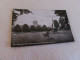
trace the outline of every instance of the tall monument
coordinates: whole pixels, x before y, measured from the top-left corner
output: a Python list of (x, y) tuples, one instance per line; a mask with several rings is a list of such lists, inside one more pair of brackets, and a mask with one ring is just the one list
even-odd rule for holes
[(38, 23), (35, 19), (33, 22), (33, 26), (35, 26), (35, 28), (38, 24)]

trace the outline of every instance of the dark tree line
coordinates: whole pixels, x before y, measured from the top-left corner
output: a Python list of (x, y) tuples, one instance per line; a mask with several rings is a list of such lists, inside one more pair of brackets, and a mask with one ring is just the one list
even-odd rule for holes
[(60, 18), (59, 21), (59, 23), (57, 20), (53, 20), (54, 26), (55, 28), (54, 29), (50, 27), (48, 27), (45, 25), (42, 26), (38, 25), (36, 27), (32, 25), (30, 26), (29, 26), (26, 24), (25, 24), (21, 27), (20, 25), (16, 25), (13, 29), (14, 32), (32, 32), (36, 31), (34, 32), (45, 31), (49, 31), (54, 30), (54, 32), (57, 32), (57, 30), (63, 30), (61, 29), (66, 30), (70, 30), (70, 27), (68, 23), (66, 25), (64, 18)]
[(49, 27), (48, 27), (45, 25), (42, 26), (38, 25), (36, 27), (32, 25), (30, 26), (29, 26), (26, 24), (25, 24), (21, 27), (20, 25), (16, 25), (13, 29), (14, 32), (37, 32), (44, 31), (48, 31), (49, 30), (50, 32), (51, 28)]
[[(55, 15), (56, 13), (59, 17), (60, 15), (59, 23), (57, 20), (53, 20), (54, 26), (54, 28), (55, 26), (54, 31), (61, 30), (70, 30), (70, 26), (68, 20), (67, 13), (66, 15), (66, 10), (55, 10)], [(32, 26), (34, 25), (29, 26), (26, 24), (25, 24), (21, 27), (20, 25), (16, 25), (13, 29), (13, 31), (18, 32), (25, 32), (38, 31), (46, 31), (50, 30), (48, 31), (53, 30), (52, 28), (48, 27), (45, 25), (42, 26), (38, 25), (36, 26), (38, 27)], [(28, 13), (34, 14), (32, 12), (26, 9), (14, 9), (12, 13), (13, 13), (12, 18), (12, 25), (14, 25), (14, 22), (17, 20), (18, 16), (22, 15), (23, 14), (30, 14)], [(21, 14), (16, 13), (15, 11), (21, 12), (19, 13)], [(63, 17), (64, 17), (64, 18), (63, 19)], [(53, 26), (53, 25), (52, 24), (52, 26)]]

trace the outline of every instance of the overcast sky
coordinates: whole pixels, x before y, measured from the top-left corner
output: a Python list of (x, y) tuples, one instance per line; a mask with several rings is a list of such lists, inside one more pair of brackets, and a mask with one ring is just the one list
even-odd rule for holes
[[(54, 11), (50, 10), (29, 10), (32, 11), (33, 14), (29, 13), (30, 14), (25, 14), (18, 16), (17, 21), (16, 19), (15, 26), (16, 24), (23, 25), (24, 24), (33, 25), (33, 21), (36, 20), (38, 23), (38, 25), (45, 25), (49, 27), (51, 27), (52, 23), (52, 19), (55, 20), (59, 21), (59, 17), (60, 18), (58, 15), (57, 17), (55, 13), (54, 15)], [(16, 11), (16, 13), (20, 13), (18, 12)]]

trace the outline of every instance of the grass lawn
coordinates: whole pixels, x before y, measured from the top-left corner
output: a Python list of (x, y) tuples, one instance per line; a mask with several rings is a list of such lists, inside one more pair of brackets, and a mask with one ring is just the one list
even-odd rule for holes
[(47, 32), (25, 32), (27, 33), (19, 32), (21, 33), (12, 32), (12, 40), (11, 45), (14, 46), (21, 46), (30, 45), (43, 44), (55, 43), (59, 43), (66, 42), (74, 41), (71, 31), (59, 31), (55, 33), (50, 32), (50, 36), (49, 34), (50, 37), (46, 37), (43, 35)]

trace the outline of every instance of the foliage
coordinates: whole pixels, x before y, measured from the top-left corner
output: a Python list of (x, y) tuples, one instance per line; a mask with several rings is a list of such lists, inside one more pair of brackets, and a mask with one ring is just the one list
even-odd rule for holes
[(30, 31), (35, 31), (36, 30), (35, 26), (31, 25), (30, 27)]
[(61, 22), (59, 22), (61, 25), (60, 29), (65, 29), (65, 28), (69, 30), (70, 28), (68, 19), (67, 15), (66, 10), (55, 10), (55, 15), (56, 13), (59, 17), (60, 15), (60, 18), (64, 17), (64, 20), (59, 19), (61, 20), (58, 20)]
[(68, 24), (66, 24), (64, 30), (70, 30), (70, 25)]
[(24, 24), (23, 27), (23, 32), (29, 32), (29, 26), (26, 24)]
[(17, 32), (21, 32), (22, 31), (20, 25), (17, 24), (14, 28), (14, 31)]
[[(27, 14), (31, 13), (34, 14), (32, 12), (27, 9), (14, 9), (12, 12), (12, 25), (14, 25), (14, 22), (17, 20), (18, 16), (22, 15), (23, 14)], [(15, 12), (16, 11), (20, 12), (20, 14)]]
[(16, 21), (19, 14), (18, 14), (13, 11), (12, 14), (12, 24), (13, 26), (15, 21)]
[(64, 29), (65, 27), (65, 20), (62, 18), (59, 19), (60, 26), (61, 24), (60, 29)]
[(57, 20), (52, 21), (54, 22), (55, 29), (58, 29), (59, 28), (59, 24)]
[(47, 30), (47, 26), (45, 25), (42, 26), (42, 31), (46, 31)]
[(36, 30), (37, 31), (41, 31), (42, 29), (40, 25), (37, 25)]
[(32, 12), (27, 9), (13, 9), (20, 12), (20, 15), (25, 14), (29, 14), (30, 13), (34, 14)]

